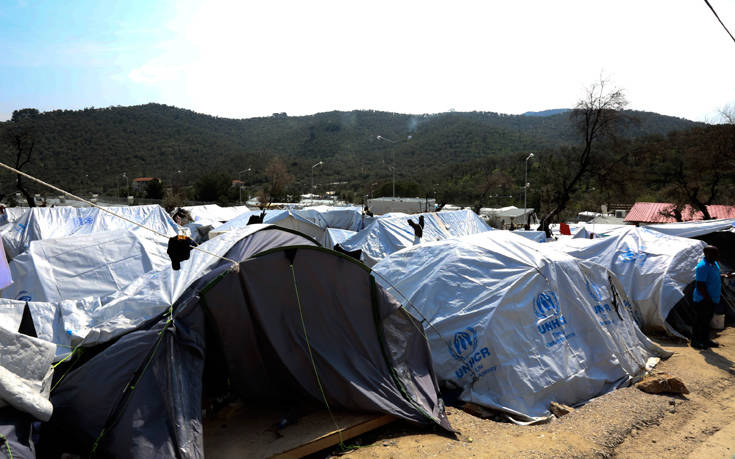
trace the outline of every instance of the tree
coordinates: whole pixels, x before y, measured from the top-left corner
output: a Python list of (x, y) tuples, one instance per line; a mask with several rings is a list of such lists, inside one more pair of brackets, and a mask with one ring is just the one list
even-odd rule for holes
[(162, 182), (158, 179), (154, 179), (146, 185), (146, 198), (151, 199), (162, 199), (164, 194), (164, 190)]
[(258, 193), (258, 198), (261, 209), (268, 208), (270, 204), (276, 201), (284, 200), (286, 196), (286, 189), (289, 184), (293, 182), (294, 178), (288, 171), (283, 161), (279, 158), (275, 157), (267, 165), (265, 172), (268, 181)]
[[(31, 121), (39, 115), (38, 109), (28, 108), (14, 111), (12, 115), (11, 120), (5, 128), (2, 135), (2, 142), (5, 146), (9, 156), (12, 158), (12, 163), (14, 168), (21, 171), (32, 161), (34, 148), (36, 142), (34, 130)], [(26, 200), (29, 207), (36, 207), (35, 201), (29, 190), (24, 186), (22, 175), (16, 174), (16, 188), (22, 193)]]
[(701, 212), (705, 220), (712, 218), (709, 212), (708, 206), (722, 201), (723, 194), (728, 190), (732, 190), (733, 184), (732, 176), (735, 171), (735, 125), (725, 123), (671, 134), (666, 140), (650, 146), (645, 152), (645, 168), (656, 173), (656, 181), (661, 188), (662, 197), (674, 205), (664, 214), (681, 221), (682, 217), (691, 219), (692, 215), (685, 214), (686, 207)]
[(222, 204), (226, 204), (228, 201), (228, 194), (231, 187), (231, 181), (227, 175), (216, 173), (210, 173), (201, 176), (194, 186), (196, 200), (204, 202), (216, 202)]
[(589, 173), (599, 150), (599, 143), (614, 134), (615, 127), (623, 120), (622, 112), (628, 104), (622, 89), (611, 88), (606, 80), (602, 79), (588, 88), (583, 98), (579, 101), (569, 115), (578, 133), (582, 138), (582, 146), (563, 150), (551, 157), (551, 162), (557, 161), (561, 163), (549, 169), (555, 171), (556, 175), (547, 175), (547, 184), (552, 185), (551, 197), (551, 210), (543, 217), (540, 227), (550, 235), (549, 224), (567, 207), (572, 195), (576, 190), (582, 178)]

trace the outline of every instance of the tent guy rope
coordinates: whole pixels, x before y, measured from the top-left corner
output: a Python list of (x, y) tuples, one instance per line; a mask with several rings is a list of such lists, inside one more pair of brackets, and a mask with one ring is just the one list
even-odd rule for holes
[[(22, 176), (51, 189), (67, 196), (85, 203), (92, 207), (97, 208), (113, 216), (121, 219), (139, 227), (147, 230), (157, 235), (169, 240), (169, 236), (154, 229), (147, 227), (140, 223), (126, 217), (118, 214), (104, 207), (78, 196), (64, 190), (10, 166), (0, 162), (0, 167), (4, 168), (12, 172)], [(223, 260), (230, 262), (234, 265), (238, 265), (238, 263), (231, 259), (208, 251), (197, 246), (194, 246), (193, 249)]]

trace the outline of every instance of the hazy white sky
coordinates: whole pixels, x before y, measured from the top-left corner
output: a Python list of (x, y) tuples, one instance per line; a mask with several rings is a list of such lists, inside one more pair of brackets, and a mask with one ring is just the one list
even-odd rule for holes
[[(0, 49), (7, 57), (0, 65), (0, 119), (6, 119), (15, 108), (36, 107), (42, 110), (159, 102), (219, 116), (242, 118), (281, 112), (297, 115), (333, 110), (371, 109), (410, 113), (481, 110), (511, 113), (573, 106), (586, 86), (603, 74), (626, 92), (631, 108), (701, 120), (714, 119), (717, 108), (735, 101), (735, 45), (702, 0), (532, 1), (316, 1), (183, 1), (73, 2), (29, 1), (0, 5)], [(735, 0), (709, 0), (731, 31), (735, 32)]]

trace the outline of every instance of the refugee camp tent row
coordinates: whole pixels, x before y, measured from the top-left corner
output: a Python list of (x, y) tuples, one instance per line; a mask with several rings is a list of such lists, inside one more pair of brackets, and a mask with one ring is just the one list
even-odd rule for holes
[(246, 206), (221, 207), (216, 204), (207, 204), (209, 205), (187, 206), (180, 208), (188, 213), (191, 220), (184, 222), (177, 222), (187, 228), (190, 233), (192, 238), (198, 243), (206, 241), (209, 237), (209, 231), (213, 228), (217, 227), (233, 219), (242, 214), (251, 210)]
[(147, 231), (118, 230), (78, 235), (64, 238), (31, 241), (28, 250), (12, 259), (9, 263), (13, 284), (0, 291), (0, 297), (27, 301), (56, 302), (71, 299), (78, 299), (90, 296), (104, 296), (123, 289), (145, 272), (161, 270), (171, 264), (167, 252), (167, 240)]
[[(164, 297), (148, 290), (153, 286), (145, 282), (114, 300), (127, 303), (122, 310), (141, 309), (130, 306), (148, 296), (159, 297), (159, 302), (142, 305), (150, 318), (130, 329), (127, 321), (105, 314), (107, 326), (125, 327), (124, 333), (96, 333), (97, 339), (87, 339), (94, 332), (89, 328), (82, 342), (83, 356), (73, 354), (59, 368), (51, 398), (55, 412), (44, 428), (39, 451), (51, 457), (63, 452), (84, 455), (150, 457), (159, 456), (202, 457), (202, 397), (205, 361), (225, 371), (208, 373), (209, 387), (228, 387), (246, 400), (266, 400), (294, 405), (305, 399), (328, 404), (333, 408), (390, 414), (413, 422), (435, 424), (450, 430), (441, 401), (427, 343), (416, 320), (374, 280), (366, 266), (343, 255), (320, 248), (311, 238), (271, 225), (254, 225), (219, 237), (234, 241), (223, 255), (237, 263), (219, 259), (203, 274), (181, 275), (191, 280), (183, 291), (173, 289)], [(172, 271), (162, 271), (160, 277), (175, 275)], [(159, 289), (172, 283), (160, 281)]]
[(663, 331), (676, 336), (683, 336), (666, 321), (671, 309), (685, 296), (685, 288), (694, 281), (694, 268), (701, 259), (704, 242), (669, 235), (643, 227), (627, 226), (611, 233), (606, 238), (596, 239), (561, 239), (548, 245), (554, 249), (582, 260), (588, 260), (606, 267), (616, 275), (633, 304), (636, 319), (642, 329)]
[[(319, 213), (303, 214), (299, 211), (288, 209), (280, 209), (276, 210), (266, 210), (262, 223), (273, 224), (280, 227), (294, 230), (307, 235), (319, 242), (322, 246), (326, 245), (326, 239), (325, 235), (327, 226), (327, 222)], [(258, 217), (262, 215), (262, 211), (251, 211), (242, 214), (224, 224), (214, 228), (209, 233), (209, 239), (214, 238), (230, 231), (243, 228), (249, 225), (251, 217)]]
[(372, 221), (372, 218), (364, 215), (363, 210), (360, 206), (315, 206), (303, 208), (300, 212), (306, 216), (316, 213), (325, 221), (328, 228), (339, 229), (353, 231), (360, 231)]
[(408, 218), (417, 223), (420, 216), (424, 216), (425, 224), (423, 232), (422, 242), (441, 240), (466, 235), (484, 232), (492, 230), (483, 220), (470, 210), (409, 215), (405, 214), (387, 214), (377, 218), (367, 227), (339, 245), (347, 252), (356, 252), (360, 254), (360, 260), (369, 266), (373, 265), (390, 254), (407, 247), (414, 245), (415, 237), (413, 229), (407, 223)]
[(190, 214), (194, 222), (202, 221), (223, 223), (251, 210), (246, 206), (240, 206), (222, 207), (216, 204), (206, 204), (208, 205), (187, 206), (181, 207)]
[[(66, 207), (62, 208), (32, 208), (16, 221), (0, 227), (0, 233), (6, 253), (9, 259), (18, 255), (27, 249), (31, 241), (65, 237), (76, 235), (123, 229), (147, 231), (132, 223), (94, 207), (79, 208)], [(113, 207), (108, 210), (168, 236), (173, 236), (179, 233), (180, 229), (162, 207), (156, 205), (147, 206)]]
[(492, 231), (478, 234), (417, 245), (394, 253), (380, 261), (373, 268), (378, 282), (422, 321), (431, 348), (434, 365), (444, 394), (457, 393), (460, 400), (504, 411), (521, 421), (538, 421), (548, 418), (550, 401), (576, 405), (629, 383), (643, 374), (649, 357), (669, 355), (644, 336), (633, 319), (625, 292), (613, 274), (602, 266), (576, 259), (551, 248), (549, 244), (539, 244), (506, 231)]

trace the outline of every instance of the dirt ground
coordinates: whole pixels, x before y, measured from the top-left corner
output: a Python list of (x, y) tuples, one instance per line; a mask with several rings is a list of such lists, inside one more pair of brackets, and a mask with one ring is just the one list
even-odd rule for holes
[(735, 455), (735, 329), (729, 328), (716, 337), (722, 347), (701, 352), (685, 345), (662, 339), (654, 340), (675, 354), (655, 369), (682, 378), (691, 393), (685, 396), (653, 395), (644, 393), (633, 387), (624, 388), (599, 397), (567, 415), (542, 425), (522, 426), (480, 418), (455, 408), (448, 408), (449, 420), (460, 433), (456, 439), (444, 435), (415, 428), (405, 423), (395, 423), (348, 442), (359, 448), (342, 456), (358, 458), (474, 457), (588, 457), (592, 456), (630, 458), (651, 457), (729, 458)]

